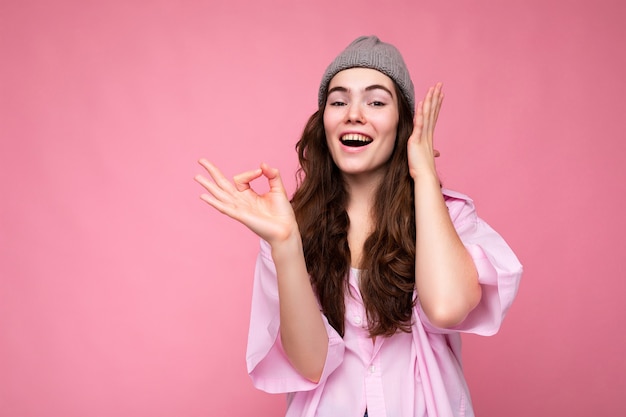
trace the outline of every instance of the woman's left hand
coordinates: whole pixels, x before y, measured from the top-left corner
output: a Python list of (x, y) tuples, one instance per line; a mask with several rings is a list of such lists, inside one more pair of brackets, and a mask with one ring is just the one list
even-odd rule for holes
[(426, 174), (437, 175), (436, 172), (434, 158), (439, 156), (439, 152), (433, 146), (434, 130), (444, 96), (442, 90), (442, 83), (438, 83), (429, 89), (423, 101), (418, 103), (414, 120), (414, 128), (411, 136), (409, 137), (407, 146), (409, 169), (410, 175), (415, 179), (420, 175)]

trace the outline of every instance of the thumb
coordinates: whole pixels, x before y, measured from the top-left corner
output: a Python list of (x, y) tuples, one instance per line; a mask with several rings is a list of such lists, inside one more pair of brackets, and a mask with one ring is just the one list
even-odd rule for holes
[(282, 181), (279, 170), (271, 167), (266, 163), (262, 163), (260, 168), (261, 168), (263, 174), (268, 180), (269, 187), (271, 192), (281, 192), (282, 194), (286, 194)]

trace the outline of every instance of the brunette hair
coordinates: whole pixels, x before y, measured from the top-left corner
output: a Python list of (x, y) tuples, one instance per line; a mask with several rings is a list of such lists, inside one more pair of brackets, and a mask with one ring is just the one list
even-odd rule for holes
[[(359, 267), (361, 271), (360, 290), (367, 315), (368, 329), (371, 336), (390, 336), (399, 330), (410, 332), (415, 282), (415, 241), (416, 237), (413, 182), (408, 170), (407, 153), (407, 142), (413, 128), (413, 115), (407, 100), (394, 81), (399, 111), (399, 119), (395, 147), (387, 165), (386, 172), (378, 188), (372, 212), (375, 228), (364, 244), (364, 257)], [(297, 173), (298, 187), (291, 200), (302, 238), (306, 263), (312, 284), (323, 312), (333, 327), (343, 336), (344, 332), (345, 309), (344, 298), (348, 289), (347, 278), (351, 262), (347, 237), (350, 220), (345, 208), (348, 200), (347, 190), (340, 171), (334, 162), (327, 146), (323, 122), (324, 102), (316, 112), (310, 117), (296, 146), (300, 165)]]

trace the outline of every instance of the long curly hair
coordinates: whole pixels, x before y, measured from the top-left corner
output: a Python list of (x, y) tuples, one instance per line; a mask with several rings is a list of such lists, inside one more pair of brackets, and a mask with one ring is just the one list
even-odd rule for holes
[[(415, 282), (415, 240), (416, 236), (413, 182), (408, 170), (407, 141), (413, 129), (413, 119), (411, 110), (405, 97), (395, 84), (396, 95), (398, 99), (399, 117), (395, 148), (387, 164), (386, 172), (378, 188), (373, 209), (374, 230), (364, 243), (363, 253), (367, 254), (358, 267), (361, 271), (360, 290), (366, 311), (370, 336), (389, 336), (399, 331), (410, 332)], [(296, 145), (300, 166), (297, 173), (298, 187), (291, 200), (302, 237), (306, 263), (312, 284), (322, 309), (330, 324), (343, 336), (345, 315), (344, 295), (348, 289), (347, 280), (351, 259), (347, 238), (350, 222), (346, 209), (348, 198), (345, 182), (328, 149), (323, 122), (325, 103), (309, 119), (299, 140)]]

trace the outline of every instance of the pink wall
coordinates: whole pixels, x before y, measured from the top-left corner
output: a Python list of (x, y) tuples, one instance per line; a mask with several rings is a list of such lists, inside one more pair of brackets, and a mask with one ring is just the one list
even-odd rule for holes
[(291, 191), (296, 160), (293, 147), (307, 116), (315, 110), (317, 85), (327, 62), (357, 35), (375, 33), (402, 49), (420, 93), (437, 80), (445, 81), (447, 94), (436, 138), (442, 156), (438, 162), (445, 186), (472, 194), (482, 215), (509, 240), (527, 270), (517, 299), (499, 336), (465, 338), (466, 370), (480, 417), (623, 415), (626, 380), (626, 283), (624, 221), (626, 75), (624, 9), (621, 1), (389, 1), (384, 8), (379, 1), (280, 1), (266, 7), (255, 1), (133, 1), (0, 1), (0, 413), (2, 417), (60, 416), (216, 416), (281, 415), (285, 398), (254, 391), (245, 370), (245, 348), (256, 238), (239, 225), (222, 218), (199, 200), (200, 187), (193, 182), (199, 156), (210, 157), (230, 175), (255, 166), (262, 160), (280, 167)]

